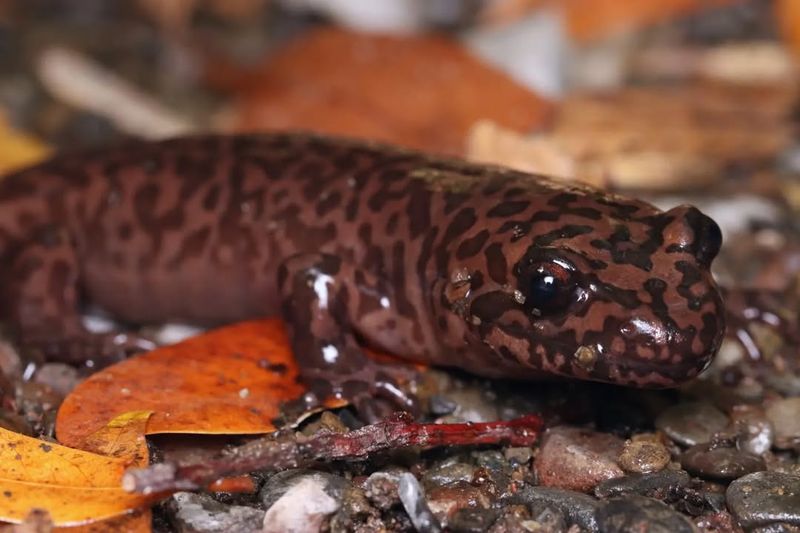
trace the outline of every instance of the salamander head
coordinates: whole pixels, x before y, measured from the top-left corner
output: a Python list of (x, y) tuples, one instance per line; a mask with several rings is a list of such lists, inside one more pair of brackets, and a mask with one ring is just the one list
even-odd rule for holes
[(488, 347), (501, 374), (526, 371), (640, 387), (670, 387), (694, 377), (708, 365), (721, 343), (724, 327), (721, 295), (708, 269), (721, 246), (721, 233), (715, 222), (694, 207), (682, 206), (663, 213), (641, 202), (607, 201), (600, 195), (563, 195), (570, 201), (544, 216), (526, 232), (495, 232), (481, 255), (465, 269), (472, 272), (470, 290), (460, 302), (460, 315), (466, 322), (467, 342)]

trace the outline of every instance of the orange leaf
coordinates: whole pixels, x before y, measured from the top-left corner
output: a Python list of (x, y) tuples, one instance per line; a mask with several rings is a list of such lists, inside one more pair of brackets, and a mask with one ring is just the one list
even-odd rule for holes
[(0, 499), (0, 520), (20, 523), (34, 507), (47, 510), (56, 526), (78, 524), (119, 516), (148, 504), (154, 498), (126, 493), (121, 487), (120, 480), (126, 468), (144, 463), (134, 462), (128, 457), (119, 458), (100, 455), (38, 440), (0, 428), (0, 485), (2, 492)]
[[(438, 152), (462, 154), (467, 131), (477, 120), (488, 119), (510, 129), (525, 132), (542, 127), (551, 110), (551, 105), (497, 70), (483, 63), (456, 42), (438, 36), (386, 36), (357, 33), (339, 29), (323, 28), (305, 34), (268, 59), (262, 68), (238, 83), (235, 129), (298, 128), (370, 138)], [(230, 86), (230, 79), (211, 79), (218, 86)], [(208, 75), (214, 78), (221, 69), (211, 64)]]
[(775, 19), (778, 24), (780, 30), (783, 38), (789, 45), (791, 50), (796, 57), (800, 57), (800, 4), (795, 0), (775, 0), (774, 7)]
[[(288, 344), (283, 324), (276, 319), (246, 322), (221, 328), (174, 345), (164, 347), (109, 367), (85, 380), (62, 403), (56, 422), (56, 432), (60, 442), (77, 447), (91, 433), (119, 414), (136, 410), (153, 411), (145, 433), (259, 434), (274, 431), (273, 419), (278, 415), (281, 402), (301, 396), (306, 390), (298, 381), (298, 369)], [(331, 403), (330, 407), (344, 405), (343, 401)]]
[(49, 154), (49, 150), (45, 144), (32, 137), (23, 134), (12, 129), (1, 112), (0, 115), (0, 175), (10, 172), (14, 170), (37, 162), (43, 159)]

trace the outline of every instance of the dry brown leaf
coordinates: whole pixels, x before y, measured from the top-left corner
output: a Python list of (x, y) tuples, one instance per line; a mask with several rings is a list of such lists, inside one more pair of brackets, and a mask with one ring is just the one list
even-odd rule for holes
[[(281, 403), (298, 397), (306, 391), (298, 381), (298, 368), (291, 352), (282, 322), (276, 319), (240, 323), (211, 331), (172, 346), (167, 346), (127, 360), (100, 371), (78, 385), (62, 404), (57, 416), (56, 433), (60, 442), (79, 447), (89, 435), (121, 413), (143, 410), (153, 411), (144, 433), (252, 434), (267, 433), (274, 430), (273, 419), (279, 415)], [(344, 405), (344, 401), (332, 401), (327, 405), (334, 407)]]
[(791, 127), (787, 118), (796, 95), (795, 88), (787, 86), (740, 86), (698, 83), (682, 85), (628, 88), (612, 92), (574, 95), (565, 100), (548, 137), (576, 160), (577, 175), (608, 181), (619, 188), (666, 189), (701, 187), (722, 178), (728, 168), (762, 165), (771, 161), (791, 140)]
[[(566, 181), (577, 180), (588, 183), (576, 174), (575, 161), (565, 150), (558, 146), (549, 138), (540, 136), (536, 137), (527, 136), (503, 128), (489, 121), (479, 121), (468, 133), (466, 158), (475, 162), (501, 165), (521, 171), (551, 176)], [(596, 186), (604, 186), (601, 182), (590, 183)]]
[[(369, 138), (439, 152), (462, 155), (467, 132), (477, 120), (487, 119), (512, 130), (526, 132), (542, 127), (551, 110), (550, 104), (513, 81), (506, 75), (484, 64), (455, 42), (438, 36), (401, 37), (363, 34), (330, 28), (323, 28), (303, 35), (269, 58), (261, 68), (237, 83), (233, 128), (249, 130), (273, 128), (297, 128)], [(211, 80), (218, 86), (230, 85), (230, 79)], [(212, 77), (216, 69), (212, 66), (209, 72)]]

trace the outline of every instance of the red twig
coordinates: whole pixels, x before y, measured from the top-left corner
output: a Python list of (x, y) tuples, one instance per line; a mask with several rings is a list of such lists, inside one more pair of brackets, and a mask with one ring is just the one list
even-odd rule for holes
[(533, 445), (543, 424), (540, 416), (530, 415), (504, 422), (451, 424), (418, 424), (406, 413), (398, 413), (380, 422), (345, 433), (323, 433), (307, 437), (297, 435), (287, 440), (264, 438), (227, 451), (212, 459), (193, 464), (178, 465), (170, 463), (157, 464), (145, 469), (130, 469), (123, 478), (123, 487), (128, 491), (148, 494), (163, 491), (200, 489), (221, 478), (239, 475), (258, 470), (281, 470), (310, 464), (318, 461), (343, 460), (362, 460), (379, 452), (412, 446), (429, 448), (452, 445), (507, 444), (514, 446)]

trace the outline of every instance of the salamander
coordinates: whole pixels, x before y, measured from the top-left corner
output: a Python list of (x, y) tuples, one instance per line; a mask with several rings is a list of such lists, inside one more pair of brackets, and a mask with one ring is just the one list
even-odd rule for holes
[(671, 387), (692, 378), (707, 366), (720, 345), (725, 327), (721, 295), (709, 270), (722, 242), (717, 224), (694, 207), (683, 205), (664, 212), (646, 203), (541, 176), (369, 142), (298, 132), (270, 132), (261, 134), (205, 135), (154, 142), (128, 141), (113, 147), (61, 155), (0, 179), (0, 281), (3, 315), (24, 346), (38, 349), (50, 359), (76, 362), (146, 345), (133, 333), (88, 333), (81, 320), (81, 310), (87, 302), (100, 307), (124, 324), (182, 321), (208, 326), (268, 315), (282, 315), (303, 378), (317, 396), (334, 394), (367, 403), (373, 395), (409, 408), (414, 397), (398, 388), (396, 376), (364, 355), (364, 345), (428, 364), (457, 367), (482, 376), (527, 379), (572, 378), (639, 387)]

